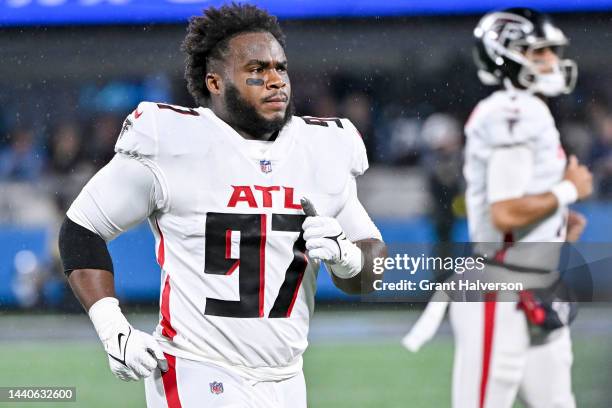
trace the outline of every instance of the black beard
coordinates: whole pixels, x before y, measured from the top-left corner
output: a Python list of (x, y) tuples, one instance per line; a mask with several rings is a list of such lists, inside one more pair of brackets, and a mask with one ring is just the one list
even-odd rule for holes
[(243, 131), (257, 139), (261, 139), (265, 136), (280, 131), (291, 118), (293, 114), (293, 107), (292, 100), (289, 98), (285, 112), (284, 117), (278, 119), (268, 120), (261, 116), (253, 105), (246, 101), (240, 94), (237, 88), (232, 84), (228, 84), (224, 95), (225, 103), (225, 108), (228, 115), (228, 119), (231, 121), (230, 125)]

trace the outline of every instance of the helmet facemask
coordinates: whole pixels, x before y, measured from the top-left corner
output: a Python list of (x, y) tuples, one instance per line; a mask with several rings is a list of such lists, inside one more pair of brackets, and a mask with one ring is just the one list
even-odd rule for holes
[[(540, 72), (538, 65), (529, 58), (525, 57), (518, 75), (517, 80), (519, 84), (531, 92), (550, 97), (557, 96), (561, 94), (568, 94), (572, 92), (575, 86), (577, 77), (577, 65), (573, 60), (567, 59), (561, 59), (560, 52), (555, 52), (559, 58), (557, 62), (551, 68), (550, 72)], [(530, 47), (525, 54), (528, 55), (538, 48), (549, 46), (554, 47), (547, 44), (536, 47)], [(561, 46), (555, 46), (557, 50), (562, 50)]]

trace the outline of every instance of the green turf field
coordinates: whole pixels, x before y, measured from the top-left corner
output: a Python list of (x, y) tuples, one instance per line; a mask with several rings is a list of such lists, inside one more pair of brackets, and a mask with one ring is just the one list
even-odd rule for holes
[[(380, 408), (407, 407), (449, 407), (452, 348), (450, 337), (441, 337), (428, 344), (419, 354), (410, 354), (393, 341), (355, 342), (349, 345), (326, 342), (313, 344), (305, 354), (305, 372), (308, 388), (309, 406), (315, 408), (373, 407)], [(77, 407), (108, 407), (119, 408), (144, 406), (143, 383), (125, 383), (115, 379), (108, 369), (106, 357), (97, 343), (88, 341), (83, 343), (7, 343), (0, 343), (0, 386), (32, 386), (37, 385), (76, 386), (78, 402), (58, 404), (23, 403), (15, 404), (0, 403), (0, 407), (11, 406), (19, 408), (48, 406)], [(574, 383), (579, 407), (608, 408), (605, 399), (609, 392), (609, 343), (603, 339), (579, 339), (575, 341)]]

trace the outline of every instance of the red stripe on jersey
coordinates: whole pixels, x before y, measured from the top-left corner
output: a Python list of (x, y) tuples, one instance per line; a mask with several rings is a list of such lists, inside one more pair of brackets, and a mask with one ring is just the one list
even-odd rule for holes
[(178, 392), (177, 384), (176, 371), (176, 357), (169, 354), (163, 353), (168, 363), (168, 371), (162, 373), (161, 375), (165, 394), (167, 402), (169, 408), (180, 408), (182, 407)]
[(306, 268), (308, 264), (308, 259), (304, 253), (303, 256), (305, 260), (305, 262), (303, 270), (299, 274), (297, 283), (296, 288), (293, 295), (292, 300), (288, 309), (286, 316), (287, 318), (291, 315), (293, 307), (297, 298), (298, 293), (301, 286), (301, 284)]
[(226, 273), (226, 276), (228, 276), (230, 275), (238, 268), (240, 264), (240, 260), (237, 260), (232, 266)]
[(162, 319), (160, 323), (162, 327), (162, 335), (172, 340), (176, 334), (176, 330), (172, 327), (171, 323), (170, 312), (170, 294), (171, 288), (170, 286), (169, 275), (167, 275), (164, 285), (162, 296), (161, 309)]
[(232, 230), (228, 229), (226, 230), (225, 239), (225, 257), (226, 259), (230, 259), (231, 257), (231, 240)]
[[(160, 323), (162, 327), (162, 335), (163, 335), (171, 339), (177, 334), (170, 322), (170, 312), (169, 308), (170, 288), (169, 276), (167, 274), (162, 293), (162, 299), (160, 309), (161, 309), (162, 319)], [(158, 248), (157, 261), (161, 268), (163, 268), (165, 261), (165, 244), (163, 234), (156, 218), (156, 226), (160, 235), (160, 243)]]
[(504, 245), (502, 249), (497, 252), (494, 256), (494, 260), (501, 263), (504, 262), (507, 250), (511, 247), (514, 242), (513, 232), (507, 232), (504, 236)]
[(260, 252), (260, 274), (259, 297), (259, 317), (263, 317), (264, 313), (264, 303), (265, 281), (265, 254), (266, 240), (267, 218), (267, 214), (261, 214), (261, 227), (260, 235), (261, 233)]
[(492, 293), (485, 296), (487, 300), (484, 305), (484, 329), (483, 352), (483, 360), (481, 381), (480, 388), (480, 400), (479, 407), (482, 408), (485, 406), (486, 390), (488, 382), (490, 369), (491, 355), (492, 351), (494, 330), (496, 302), (495, 303), (496, 294)]
[(163, 234), (160, 227), (157, 219), (154, 221), (156, 222), (156, 226), (160, 236), (160, 241), (157, 253), (157, 261), (161, 268), (163, 268), (165, 260), (165, 243)]

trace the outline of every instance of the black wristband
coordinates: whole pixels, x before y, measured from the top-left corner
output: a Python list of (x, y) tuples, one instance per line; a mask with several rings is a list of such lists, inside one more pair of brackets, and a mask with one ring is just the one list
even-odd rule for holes
[(114, 273), (112, 260), (105, 241), (98, 235), (85, 228), (66, 217), (61, 227), (59, 235), (59, 247), (60, 255), (64, 268), (64, 273), (68, 276), (73, 270), (84, 269), (94, 269), (105, 270)]

